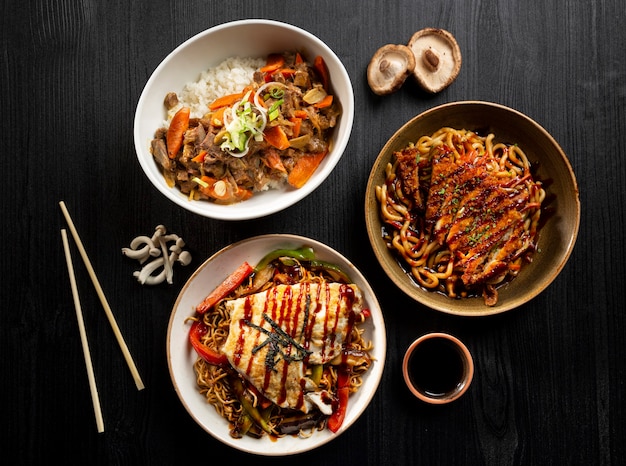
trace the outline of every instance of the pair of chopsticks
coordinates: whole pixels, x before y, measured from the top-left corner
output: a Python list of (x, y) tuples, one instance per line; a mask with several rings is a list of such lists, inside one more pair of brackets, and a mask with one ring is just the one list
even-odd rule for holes
[[(80, 238), (65, 204), (62, 200), (59, 204), (83, 261), (86, 267), (122, 352), (136, 384), (138, 390), (144, 389), (144, 385), (110, 307), (102, 289)], [(61, 232), (72, 291), (79, 328), (83, 351), (86, 365), (98, 432), (104, 432), (104, 423), (88, 344), (85, 329), (72, 261), (67, 234), (64, 228)]]

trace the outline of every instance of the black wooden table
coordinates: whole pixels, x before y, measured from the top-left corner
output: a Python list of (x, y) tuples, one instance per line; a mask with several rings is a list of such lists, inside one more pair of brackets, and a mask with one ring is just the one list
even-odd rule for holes
[[(2, 220), (0, 347), (1, 366), (0, 451), (2, 464), (214, 464), (224, 456), (234, 463), (366, 465), (453, 464), (622, 464), (626, 460), (624, 260), (626, 154), (622, 145), (626, 123), (626, 34), (622, 1), (537, 0), (349, 1), (119, 1), (37, 0), (2, 3), (0, 105), (2, 112), (1, 190)], [(317, 450), (290, 458), (255, 458), (222, 445), (197, 426), (184, 409), (172, 387), (165, 354), (166, 327), (174, 299), (193, 270), (209, 256), (234, 241), (265, 233), (292, 233), (315, 238), (341, 251), (371, 282), (384, 310), (388, 342), (387, 363), (379, 389), (367, 411), (345, 434)], [(550, 131), (569, 157), (578, 178), (583, 213), (578, 241), (566, 268), (545, 292), (517, 310), (486, 318), (460, 318), (425, 309), (402, 294), (382, 272), (368, 243), (363, 212), (365, 188), (371, 165), (386, 140), (407, 120), (432, 106), (458, 100), (484, 100), (504, 104), (527, 114)], [(169, 202), (151, 186), (136, 161), (132, 133), (135, 105), (151, 72), (173, 48), (200, 31), (223, 22), (244, 18), (269, 18), (292, 23), (322, 38), (344, 62), (353, 82), (356, 101), (355, 126), (345, 154), (325, 184), (298, 204), (264, 219), (234, 222), (212, 220), (188, 213)], [(454, 33), (463, 52), (463, 65), (458, 79), (440, 94), (427, 95), (411, 82), (396, 94), (378, 98), (369, 89), (364, 71), (375, 50), (386, 43), (406, 43), (414, 32), (425, 27), (439, 27)], [(469, 392), (451, 405), (431, 407), (412, 398), (403, 383), (400, 369), (402, 353), (414, 338), (429, 331), (448, 331), (464, 340), (475, 357), (476, 375)], [(106, 427), (105, 433), (97, 434), (60, 232), (66, 225), (58, 205), (62, 199), (67, 205), (147, 388), (137, 391), (96, 294), (75, 250), (73, 257)], [(176, 269), (173, 285), (141, 286), (131, 275), (136, 266), (119, 252), (135, 236), (152, 232), (158, 223), (185, 238), (194, 259), (190, 266)]]

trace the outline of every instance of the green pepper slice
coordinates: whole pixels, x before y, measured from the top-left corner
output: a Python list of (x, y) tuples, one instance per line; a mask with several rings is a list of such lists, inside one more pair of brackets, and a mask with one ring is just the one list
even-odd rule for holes
[(339, 282), (350, 283), (352, 282), (350, 278), (347, 273), (343, 271), (340, 267), (334, 264), (327, 262), (319, 260), (311, 260), (310, 265), (312, 269), (320, 269), (330, 274), (333, 278)]
[(272, 432), (267, 420), (245, 395), (245, 389), (242, 382), (237, 375), (231, 379), (231, 384), (236, 396), (241, 404), (246, 414), (264, 431), (271, 434)]
[(315, 255), (313, 249), (307, 246), (296, 249), (277, 249), (272, 251), (264, 256), (254, 269), (255, 273), (265, 268), (272, 261), (280, 257), (291, 257), (301, 261), (311, 261), (315, 259)]
[(323, 374), (323, 365), (321, 364), (317, 364), (312, 366), (311, 367), (311, 375), (310, 377), (313, 382), (318, 386), (320, 382)]

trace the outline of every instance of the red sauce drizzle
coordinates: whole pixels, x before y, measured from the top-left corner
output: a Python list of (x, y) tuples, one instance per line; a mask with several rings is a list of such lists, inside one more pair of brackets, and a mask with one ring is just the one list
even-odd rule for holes
[[(244, 320), (251, 321), (252, 317), (252, 301), (251, 297), (246, 297), (244, 308)], [(248, 364), (246, 370), (246, 374), (250, 374), (252, 366), (254, 359), (254, 355), (251, 355), (248, 361)], [(259, 336), (257, 335), (253, 347), (257, 345)], [(245, 340), (245, 337), (241, 331), (240, 334), (240, 339)], [(244, 346), (244, 342), (242, 341), (241, 345)]]
[(346, 304), (348, 310), (352, 310), (355, 300), (356, 299), (354, 289), (350, 286), (346, 284), (342, 284), (340, 291), (340, 295), (341, 299), (345, 300)]
[[(289, 335), (308, 349), (317, 315), (325, 305), (327, 310), (325, 317), (322, 341), (330, 343), (322, 345), (322, 359), (326, 358), (326, 350), (334, 345), (336, 337), (342, 301), (350, 311), (355, 303), (355, 292), (349, 285), (342, 284), (339, 291), (339, 298), (332, 322), (330, 316), (332, 310), (328, 308), (331, 296), (331, 290), (328, 283), (317, 285), (317, 296), (312, 296), (310, 283), (303, 283), (298, 297), (294, 300), (291, 288), (287, 287), (279, 303), (277, 287), (268, 290), (263, 311), (267, 315)], [(283, 360), (282, 365), (280, 394), (277, 398), (277, 404), (282, 404), (286, 401), (287, 393), (286, 385), (289, 364)], [(252, 300), (247, 296), (244, 306), (244, 317), (239, 324), (243, 328), (244, 320), (252, 320)], [(240, 361), (245, 341), (245, 336), (242, 330), (237, 342), (235, 354), (235, 363)], [(272, 373), (272, 369), (266, 366), (262, 391), (266, 391), (269, 386)], [(303, 407), (304, 402), (304, 394), (305, 382), (303, 378), (299, 383), (301, 388), (297, 402), (297, 408)], [(349, 336), (355, 321), (355, 316), (353, 312), (348, 312), (347, 336)], [(304, 322), (307, 296), (310, 298), (308, 320)], [(246, 372), (250, 375), (254, 356), (250, 358)], [(254, 346), (259, 344), (262, 333), (257, 331)], [(288, 356), (293, 348), (291, 344), (282, 349)], [(299, 338), (295, 338), (301, 327), (303, 331)], [(258, 324), (263, 326), (263, 321)]]
[[(330, 288), (326, 282), (325, 285), (325, 296), (324, 303), (327, 310), (325, 317), (324, 324), (322, 339), (323, 344), (322, 345), (321, 355), (323, 362), (326, 358), (326, 350), (327, 346), (326, 342), (328, 338), (329, 320), (330, 314), (330, 310), (328, 307), (330, 303)], [(322, 291), (320, 285), (320, 298)], [(336, 328), (336, 321), (335, 326)]]
[[(305, 311), (307, 303), (306, 297), (310, 295), (310, 287), (308, 282), (301, 285), (301, 292), (298, 298), (298, 301), (296, 305), (298, 310), (297, 316), (295, 320), (296, 324), (296, 331), (301, 330), (300, 338), (296, 340), (305, 348), (308, 349), (310, 345), (309, 337), (307, 339), (307, 330), (309, 327), (309, 322), (311, 321), (310, 308), (309, 310), (308, 321), (304, 322), (306, 315)], [(303, 322), (300, 323), (300, 315), (302, 315)], [(305, 365), (308, 361), (308, 355), (305, 360)]]
[[(240, 330), (234, 353), (234, 361), (235, 365), (239, 365), (242, 355), (244, 347), (245, 338), (243, 329), (245, 321), (250, 319), (252, 314), (252, 306), (250, 301), (250, 297), (247, 297), (244, 304), (244, 314), (243, 318), (239, 322)], [(252, 357), (249, 362), (249, 366), (252, 359)]]
[(307, 283), (306, 295), (310, 296), (309, 320), (306, 325), (303, 337), (307, 343), (307, 348), (308, 348), (312, 336), (313, 328), (314, 324), (316, 320), (316, 315), (320, 310), (319, 302), (320, 290), (319, 285), (317, 288), (317, 295), (315, 296), (312, 295), (310, 289), (310, 284)]
[(298, 400), (296, 406), (297, 408), (301, 408), (304, 404), (304, 391), (306, 384), (304, 376), (303, 378), (301, 378), (299, 383), (300, 387), (300, 390), (298, 396)]
[[(351, 333), (356, 319), (356, 315), (353, 311), (353, 306), (356, 298), (353, 288), (347, 285), (342, 285), (342, 298), (346, 300), (346, 305), (349, 311), (348, 314), (348, 323), (346, 327), (346, 333), (345, 342), (347, 343), (349, 337)], [(346, 363), (347, 354), (344, 350), (342, 357), (342, 363)]]
[[(335, 311), (335, 317), (332, 331), (331, 336), (329, 343), (329, 348), (333, 349), (336, 339), (337, 333), (337, 329), (339, 321), (342, 301), (345, 301), (349, 309), (351, 309), (352, 303), (354, 296), (353, 290), (347, 285), (342, 284), (339, 289), (339, 294)], [(334, 351), (329, 355), (334, 357)]]
[[(310, 338), (307, 338), (307, 331), (312, 328), (311, 310), (309, 305), (308, 317), (306, 310), (308, 297), (311, 304), (314, 302), (310, 294), (310, 283), (306, 282), (301, 284), (300, 291), (296, 304), (296, 312), (294, 312), (294, 332), (290, 334), (294, 340), (301, 344), (306, 349), (308, 349), (310, 345)], [(298, 394), (298, 399), (296, 405), (297, 408), (301, 408), (304, 404), (304, 398), (305, 380), (303, 377), (300, 381), (300, 390)], [(303, 361), (305, 368), (308, 363), (309, 356), (307, 355)], [(300, 338), (295, 338), (299, 331), (301, 331)], [(308, 319), (306, 322), (304, 318)]]
[[(265, 314), (269, 315), (272, 320), (276, 321), (277, 309), (278, 305), (277, 294), (277, 287), (269, 289), (266, 296), (267, 296), (264, 312)], [(264, 377), (263, 387), (263, 391), (267, 391), (270, 382), (271, 370), (267, 370), (266, 366), (266, 371)]]
[[(291, 288), (286, 288), (283, 294), (280, 310), (280, 315), (279, 319), (276, 323), (289, 335), (291, 335), (291, 322), (289, 318), (292, 313), (293, 297)], [(281, 404), (285, 402), (287, 396), (286, 383), (288, 375), (289, 364), (284, 359), (281, 361), (282, 367), (282, 371), (280, 383), (280, 394), (277, 400), (277, 404)], [(290, 343), (284, 350), (285, 354), (290, 355), (293, 346)], [(266, 373), (272, 370), (266, 367)]]

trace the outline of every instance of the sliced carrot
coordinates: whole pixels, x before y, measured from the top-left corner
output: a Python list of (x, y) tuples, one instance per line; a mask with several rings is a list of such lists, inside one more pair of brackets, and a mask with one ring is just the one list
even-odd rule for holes
[(173, 116), (166, 134), (166, 141), (168, 156), (170, 159), (174, 159), (181, 148), (182, 147), (184, 134), (187, 130), (189, 126), (190, 112), (190, 107), (183, 107)]
[(273, 126), (266, 129), (264, 133), (265, 138), (268, 143), (273, 146), (280, 150), (286, 150), (289, 146), (289, 142), (287, 137), (283, 129), (279, 126)]
[(277, 151), (273, 150), (269, 150), (265, 157), (265, 160), (268, 167), (277, 171), (286, 172), (286, 170), (279, 155)]
[(294, 76), (296, 71), (294, 70), (296, 69), (288, 68), (282, 68), (280, 71), (280, 72), (284, 78), (288, 79)]
[(235, 191), (234, 195), (238, 200), (243, 201), (248, 199), (252, 197), (253, 193), (250, 189), (246, 189), (239, 186), (237, 186), (236, 193)]
[(204, 185), (200, 184), (199, 183), (198, 189), (202, 192), (207, 196), (212, 197), (214, 197), (214, 193), (213, 186), (217, 180), (215, 178), (204, 175), (203, 174), (200, 178), (204, 183)]
[(308, 118), (308, 113), (304, 110), (295, 110), (294, 113), (294, 117), (302, 119), (304, 119)]
[(196, 156), (191, 159), (194, 162), (198, 163), (202, 163), (207, 153), (207, 151), (205, 150), (201, 150)]
[[(254, 91), (254, 90), (253, 86), (249, 85), (250, 86), (247, 86), (243, 89), (242, 94), (244, 95), (250, 91)], [(254, 102), (254, 92), (250, 92), (250, 93), (247, 100), (252, 103)]]
[(202, 193), (218, 202), (227, 203), (232, 203), (249, 199), (253, 194), (251, 190), (243, 188), (239, 186), (235, 186), (230, 182), (224, 179), (218, 179), (204, 175), (199, 178), (205, 185), (199, 185), (198, 188)]
[(244, 92), (239, 92), (241, 93), (236, 93), (223, 96), (218, 98), (209, 105), (209, 110), (215, 110), (221, 107), (231, 106), (232, 105), (239, 100), (244, 96)]
[(203, 175), (200, 177), (202, 181), (209, 185), (214, 184), (217, 180), (216, 178), (210, 177), (206, 175)]
[(211, 116), (210, 120), (212, 125), (215, 126), (219, 127), (223, 126), (224, 122), (223, 116), (224, 112), (227, 107), (220, 107), (211, 114)]
[(313, 66), (315, 70), (318, 74), (321, 82), (324, 88), (324, 89), (328, 90), (330, 82), (329, 74), (328, 69), (324, 60), (321, 56), (316, 56), (314, 60)]
[(333, 95), (329, 94), (320, 101), (314, 104), (314, 108), (315, 107), (319, 109), (325, 108), (331, 106), (333, 101)]
[(300, 64), (304, 62), (302, 55), (298, 52), (296, 52), (295, 61), (296, 64)]
[(326, 155), (327, 151), (317, 153), (304, 156), (297, 161), (294, 167), (288, 176), (288, 184), (295, 188), (301, 188), (310, 178)]
[(290, 120), (289, 121), (293, 123), (293, 126), (292, 133), (293, 131), (292, 138), (295, 138), (299, 136), (301, 128), (302, 120), (301, 118), (296, 117), (292, 117), (288, 119)]
[(247, 262), (244, 262), (206, 297), (196, 308), (196, 312), (203, 314), (236, 289), (255, 269)]
[(199, 189), (206, 195), (216, 200), (225, 202), (233, 200), (233, 190), (231, 185), (228, 181), (220, 180), (204, 175), (200, 178), (208, 186), (200, 186)]
[(269, 54), (265, 66), (261, 67), (260, 70), (263, 73), (272, 73), (284, 66), (285, 61), (284, 57), (280, 54)]

